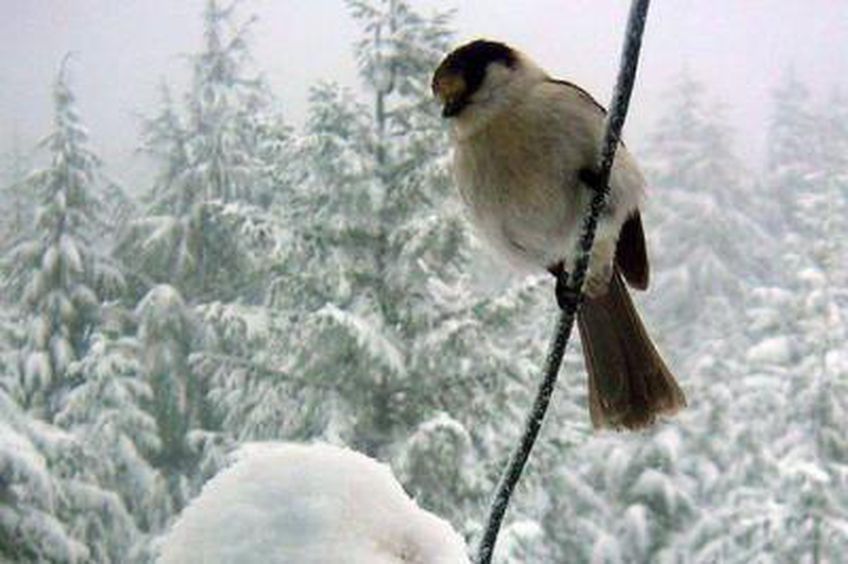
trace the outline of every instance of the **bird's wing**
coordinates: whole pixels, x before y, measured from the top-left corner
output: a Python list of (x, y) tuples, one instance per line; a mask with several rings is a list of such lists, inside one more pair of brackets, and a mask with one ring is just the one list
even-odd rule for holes
[(647, 257), (645, 238), (639, 211), (635, 210), (629, 217), (622, 226), (616, 248), (615, 262), (630, 286), (636, 289), (643, 290), (647, 289), (649, 282), (649, 265)]
[(578, 85), (566, 80), (549, 78), (548, 81), (555, 84), (561, 85), (572, 90), (596, 108), (601, 115), (606, 115), (606, 109), (588, 92)]

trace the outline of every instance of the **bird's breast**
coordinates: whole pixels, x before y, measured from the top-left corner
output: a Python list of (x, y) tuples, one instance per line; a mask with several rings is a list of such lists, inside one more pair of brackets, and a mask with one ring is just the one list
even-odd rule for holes
[(580, 206), (576, 172), (580, 167), (568, 154), (538, 132), (528, 131), (519, 124), (508, 122), (494, 128), (490, 127), (473, 138), (457, 144), (454, 159), (457, 185), (472, 220), (483, 237), (512, 262), (522, 267), (545, 268), (562, 259), (573, 246), (575, 227)]

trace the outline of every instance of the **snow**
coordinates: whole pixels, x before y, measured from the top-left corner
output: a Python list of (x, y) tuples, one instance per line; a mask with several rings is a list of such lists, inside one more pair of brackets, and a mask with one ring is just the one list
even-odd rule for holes
[(592, 551), (591, 560), (591, 564), (610, 564), (624, 562), (619, 545), (615, 538), (605, 533), (601, 533), (595, 543)]
[(182, 514), (164, 540), (160, 563), (206, 562), (319, 563), (337, 562), (369, 564), (415, 563), (420, 564), (452, 564), (468, 562), (463, 541), (447, 522), (423, 510), (405, 494), (388, 467), (352, 450), (321, 444), (269, 443), (248, 443), (237, 452), (235, 464), (211, 480)]
[(530, 520), (519, 520), (504, 528), (496, 545), (494, 555), (494, 562), (518, 562), (523, 548), (527, 546), (539, 545), (545, 542), (544, 540), (545, 534), (543, 529), (536, 521)]
[(402, 352), (387, 338), (382, 334), (380, 330), (367, 320), (350, 312), (342, 310), (332, 303), (327, 303), (316, 315), (331, 320), (349, 331), (360, 345), (364, 347), (374, 358), (382, 362), (397, 374), (404, 374), (406, 370)]
[(633, 493), (647, 497), (658, 502), (662, 502), (669, 512), (673, 513), (676, 507), (676, 498), (673, 484), (670, 478), (666, 475), (652, 468), (647, 468), (639, 477), (632, 489)]
[(24, 383), (27, 390), (35, 389), (39, 386), (47, 383), (51, 381), (52, 373), (48, 356), (42, 350), (28, 355), (25, 361), (24, 374)]
[[(19, 482), (25, 482), (27, 496), (41, 500), (45, 500), (45, 505), (52, 505), (52, 493), (49, 475), (44, 459), (27, 438), (4, 421), (0, 420), (0, 473), (3, 477), (3, 485), (16, 489)], [(3, 401), (0, 405), (6, 407), (7, 402)]]
[(746, 356), (749, 363), (757, 365), (776, 364), (778, 365), (790, 363), (793, 357), (792, 348), (792, 344), (789, 338), (785, 336), (778, 336), (766, 338), (749, 349)]
[(177, 290), (171, 286), (166, 284), (161, 284), (150, 290), (143, 300), (139, 304), (137, 308), (137, 315), (147, 307), (154, 306), (159, 310), (164, 311), (176, 309), (180, 310), (184, 308), (182, 298)]
[(459, 437), (459, 440), (467, 445), (470, 445), (471, 439), (468, 432), (462, 424), (445, 412), (439, 412), (436, 416), (420, 425), (412, 440), (424, 440), (440, 432), (444, 432), (449, 435)]
[(83, 269), (82, 258), (76, 244), (73, 239), (64, 234), (60, 237), (59, 248), (62, 258), (67, 264), (69, 269), (74, 272), (82, 272)]

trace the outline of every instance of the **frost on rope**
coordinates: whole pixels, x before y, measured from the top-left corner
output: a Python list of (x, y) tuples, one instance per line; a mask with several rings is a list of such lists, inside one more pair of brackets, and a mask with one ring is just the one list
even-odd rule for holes
[(447, 522), (423, 510), (405, 494), (388, 467), (354, 451), (327, 445), (299, 445), (287, 443), (251, 443), (238, 450), (235, 464), (211, 480), (182, 514), (162, 544), (161, 564), (200, 561), (210, 564), (217, 562), (274, 562), (375, 564), (408, 563), (431, 564), (456, 564), (468, 562), (463, 541)]

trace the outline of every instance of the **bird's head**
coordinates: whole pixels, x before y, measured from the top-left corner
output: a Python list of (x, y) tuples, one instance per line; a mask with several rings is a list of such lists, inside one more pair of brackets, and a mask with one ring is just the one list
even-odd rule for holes
[(524, 55), (503, 43), (485, 40), (477, 40), (459, 47), (446, 56), (434, 73), (432, 87), (434, 94), (442, 106), (442, 117), (465, 121), (474, 121), (502, 110), (510, 101), (521, 97), (530, 85), (546, 77), (545, 73)]

